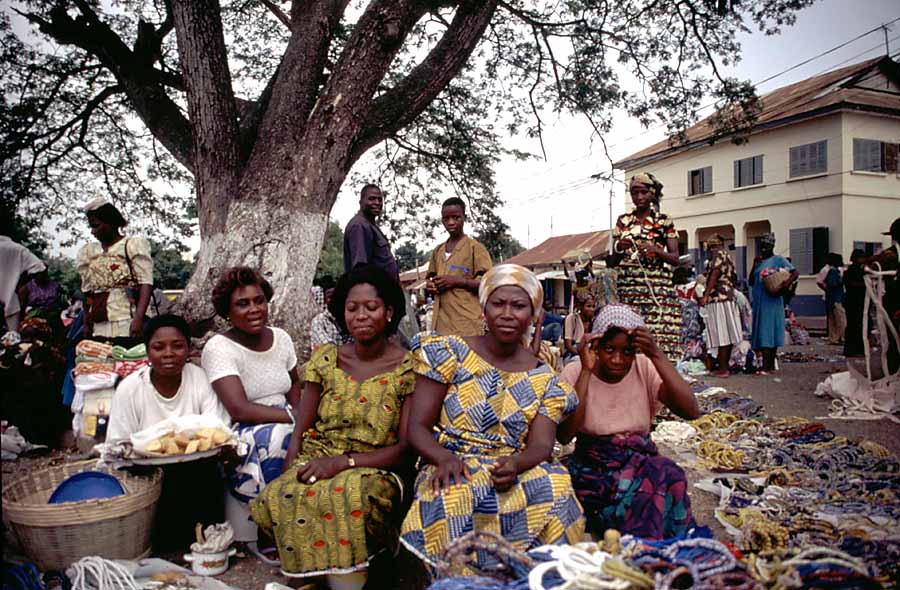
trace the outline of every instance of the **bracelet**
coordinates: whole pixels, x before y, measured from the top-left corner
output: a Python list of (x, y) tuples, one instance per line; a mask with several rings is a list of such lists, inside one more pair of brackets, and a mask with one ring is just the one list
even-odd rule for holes
[(287, 404), (285, 410), (287, 413), (289, 417), (291, 424), (294, 425), (296, 424), (296, 418), (295, 418), (291, 404)]
[(351, 468), (355, 468), (356, 467), (356, 463), (350, 452), (346, 452), (345, 454), (347, 458), (348, 462), (348, 466)]

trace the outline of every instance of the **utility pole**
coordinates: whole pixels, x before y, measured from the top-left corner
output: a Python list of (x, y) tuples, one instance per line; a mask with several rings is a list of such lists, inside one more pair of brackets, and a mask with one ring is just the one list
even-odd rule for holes
[(885, 44), (885, 55), (890, 56), (889, 42), (888, 33), (888, 28), (887, 24), (882, 24), (881, 28), (882, 28), (884, 36)]

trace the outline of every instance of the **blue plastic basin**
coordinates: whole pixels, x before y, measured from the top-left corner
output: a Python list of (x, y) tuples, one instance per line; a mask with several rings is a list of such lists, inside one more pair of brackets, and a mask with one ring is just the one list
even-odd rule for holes
[(59, 484), (50, 497), (48, 503), (53, 504), (67, 502), (72, 502), (93, 499), (111, 498), (125, 494), (125, 490), (118, 479), (106, 473), (98, 471), (85, 471), (68, 477)]

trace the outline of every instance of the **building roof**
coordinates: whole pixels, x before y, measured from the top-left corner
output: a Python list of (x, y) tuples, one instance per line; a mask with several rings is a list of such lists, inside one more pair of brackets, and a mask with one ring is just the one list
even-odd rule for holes
[(540, 265), (558, 264), (564, 257), (568, 260), (577, 258), (579, 254), (586, 251), (593, 257), (600, 256), (608, 250), (608, 230), (550, 237), (538, 245), (504, 261), (508, 263), (513, 263), (528, 267), (534, 267)]
[[(900, 65), (889, 57), (883, 56), (821, 74), (775, 90), (761, 97), (762, 109), (751, 133), (756, 133), (839, 110), (846, 109), (900, 115), (900, 95), (896, 87), (900, 82)], [(686, 130), (686, 141), (680, 144), (665, 140), (630, 155), (615, 163), (615, 169), (628, 170), (681, 152), (711, 144), (726, 138), (716, 138), (711, 115)], [(884, 76), (896, 84), (892, 89), (873, 88), (872, 77)]]
[(411, 283), (416, 282), (426, 277), (427, 272), (429, 265), (429, 260), (417, 268), (406, 271), (400, 273), (399, 276), (400, 283), (405, 286)]

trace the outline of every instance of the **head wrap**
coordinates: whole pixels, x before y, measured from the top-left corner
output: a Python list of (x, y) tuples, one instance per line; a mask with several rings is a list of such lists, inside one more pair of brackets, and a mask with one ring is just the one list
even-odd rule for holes
[(774, 233), (768, 233), (760, 238), (760, 245), (774, 247), (776, 241)]
[(717, 246), (723, 246), (723, 240), (721, 236), (717, 235), (713, 235), (707, 239), (707, 247), (710, 248)]
[(646, 327), (643, 318), (629, 306), (621, 304), (608, 304), (601, 309), (594, 318), (591, 335), (603, 336), (610, 328), (614, 327), (626, 330), (630, 330), (641, 327)]
[[(479, 288), (479, 299), (482, 309), (486, 306), (488, 298), (497, 289), (504, 286), (516, 286), (521, 288), (527, 293), (531, 300), (533, 313), (532, 318), (536, 320), (542, 310), (543, 290), (540, 282), (531, 271), (520, 265), (507, 263), (494, 266), (483, 276)], [(523, 338), (530, 343), (530, 335), (526, 334)]]
[(627, 190), (630, 196), (631, 187), (635, 184), (642, 184), (647, 186), (654, 201), (658, 202), (662, 197), (662, 193), (663, 185), (655, 176), (648, 172), (642, 172), (631, 177), (627, 182)]
[(94, 211), (105, 205), (110, 205), (112, 204), (109, 200), (104, 197), (98, 197), (85, 204), (82, 209), (85, 213), (89, 212)]

